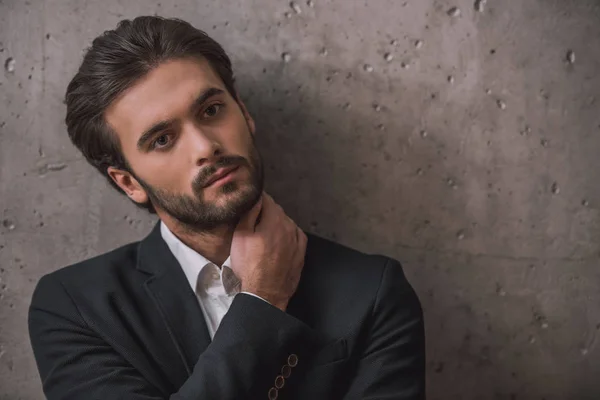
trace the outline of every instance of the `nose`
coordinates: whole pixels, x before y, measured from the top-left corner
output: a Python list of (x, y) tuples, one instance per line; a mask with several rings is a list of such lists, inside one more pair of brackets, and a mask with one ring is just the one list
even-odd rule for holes
[(184, 128), (184, 135), (185, 139), (184, 148), (188, 150), (191, 160), (191, 164), (200, 166), (207, 163), (210, 164), (214, 162), (215, 157), (219, 155), (222, 151), (222, 147), (215, 132), (205, 127), (200, 127), (191, 123)]

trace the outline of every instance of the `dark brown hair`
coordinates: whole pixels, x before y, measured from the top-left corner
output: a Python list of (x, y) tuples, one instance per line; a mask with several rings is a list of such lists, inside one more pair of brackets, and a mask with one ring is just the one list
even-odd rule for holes
[[(105, 176), (113, 187), (119, 191), (124, 192), (111, 178), (106, 171), (109, 166), (127, 171), (136, 177), (122, 151), (118, 136), (110, 128), (104, 118), (104, 112), (117, 97), (150, 71), (164, 61), (175, 59), (190, 58), (206, 59), (222, 80), (231, 96), (237, 101), (237, 97), (234, 86), (235, 81), (230, 60), (223, 48), (203, 31), (180, 19), (154, 16), (141, 16), (131, 20), (121, 20), (115, 29), (106, 31), (93, 40), (91, 47), (87, 49), (78, 71), (67, 87), (65, 102), (67, 109), (65, 120), (69, 137), (74, 145), (82, 152), (88, 162)], [(133, 203), (140, 207), (146, 209), (153, 214), (157, 213), (149, 201), (145, 204)]]

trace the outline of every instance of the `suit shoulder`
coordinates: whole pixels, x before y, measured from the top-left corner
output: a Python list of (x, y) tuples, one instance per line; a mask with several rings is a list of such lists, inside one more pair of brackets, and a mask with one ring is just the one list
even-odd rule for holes
[(358, 265), (363, 268), (383, 270), (388, 262), (393, 261), (399, 264), (398, 261), (384, 255), (373, 253), (369, 253), (312, 233), (306, 233), (309, 241), (310, 251), (310, 256), (318, 256), (321, 261), (330, 261), (335, 264), (348, 262), (353, 265)]
[(399, 261), (381, 254), (366, 252), (332, 240), (313, 234), (307, 234), (308, 242), (305, 263), (312, 271), (308, 273), (315, 278), (327, 282), (334, 281), (345, 284), (341, 286), (349, 287), (357, 285), (357, 290), (369, 288), (376, 290), (382, 279), (385, 268), (390, 262), (401, 268)]
[(64, 283), (73, 282), (80, 284), (89, 281), (106, 281), (107, 277), (125, 272), (128, 269), (135, 269), (138, 249), (140, 241), (129, 243), (104, 253), (95, 256), (60, 268), (44, 275), (60, 281)]
[[(308, 241), (304, 267), (299, 286), (299, 297), (308, 310), (302, 314), (306, 321), (326, 331), (334, 333), (334, 336), (341, 336), (364, 322), (372, 312), (380, 293), (387, 293), (386, 287), (382, 292), (382, 285), (387, 285), (391, 271), (394, 279), (403, 275), (399, 261), (381, 254), (371, 253), (313, 234), (307, 234)], [(329, 317), (336, 314), (335, 320)]]

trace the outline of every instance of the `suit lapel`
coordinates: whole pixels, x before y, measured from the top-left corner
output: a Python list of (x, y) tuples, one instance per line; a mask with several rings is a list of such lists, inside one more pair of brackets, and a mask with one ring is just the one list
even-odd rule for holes
[(137, 269), (150, 275), (143, 285), (152, 302), (152, 306), (156, 308), (156, 314), (162, 321), (170, 339), (174, 344), (181, 362), (176, 365), (162, 365), (168, 370), (172, 371), (179, 378), (177, 384), (182, 384), (190, 375), (200, 355), (206, 348), (211, 340), (202, 311), (198, 303), (196, 295), (190, 286), (181, 267), (162, 238), (160, 231), (160, 219), (149, 235), (140, 242)]

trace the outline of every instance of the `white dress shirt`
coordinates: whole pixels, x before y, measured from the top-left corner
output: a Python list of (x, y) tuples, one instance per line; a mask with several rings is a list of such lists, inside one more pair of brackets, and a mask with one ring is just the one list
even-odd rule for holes
[[(217, 330), (222, 319), (229, 309), (234, 298), (240, 292), (241, 282), (235, 275), (230, 267), (230, 257), (219, 267), (189, 247), (170, 231), (166, 225), (161, 220), (161, 235), (164, 240), (183, 270), (192, 289), (196, 294), (206, 321), (211, 339)], [(267, 301), (254, 293), (242, 292), (256, 297), (264, 301)]]

